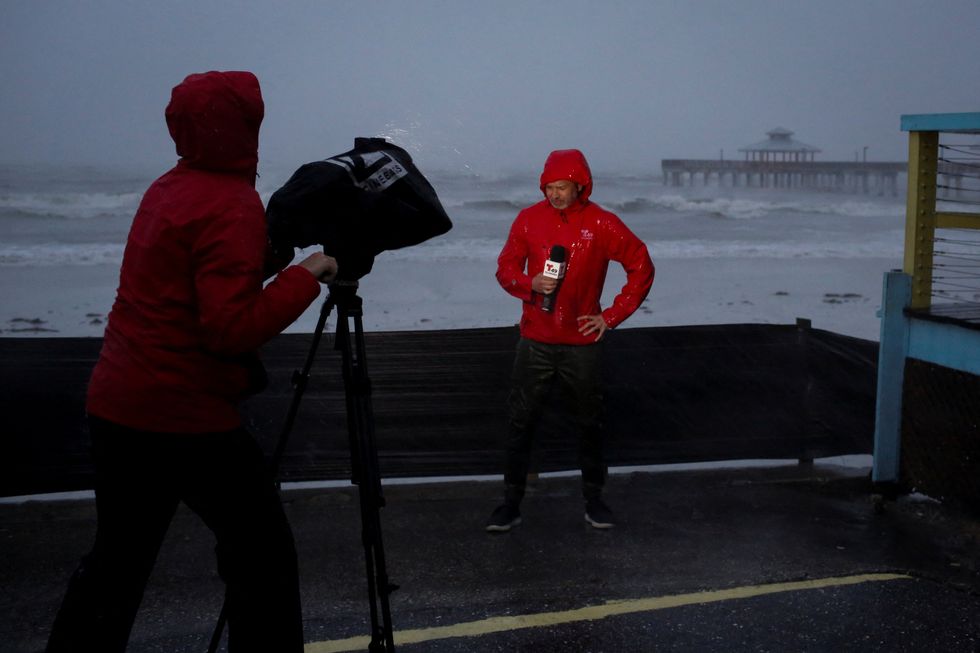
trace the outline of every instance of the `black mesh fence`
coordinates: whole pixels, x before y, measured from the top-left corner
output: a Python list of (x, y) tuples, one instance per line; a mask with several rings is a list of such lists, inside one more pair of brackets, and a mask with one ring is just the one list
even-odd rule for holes
[(940, 500), (957, 502), (980, 514), (980, 376), (974, 375), (910, 358), (906, 360), (903, 399), (901, 465), (902, 485)]
[[(795, 325), (736, 324), (615, 330), (609, 334), (604, 360), (608, 464), (623, 465), (742, 459), (799, 459), (872, 452), (877, 343)], [(515, 327), (466, 330), (366, 333), (365, 337), (380, 467), (383, 477), (501, 474), (506, 398), (518, 335)], [(6, 418), (0, 457), (0, 495), (91, 488), (93, 479), (84, 415), (85, 386), (101, 345), (97, 338), (0, 339), (0, 409)], [(280, 479), (289, 481), (350, 478), (349, 446), (340, 356), (329, 333), (321, 343), (315, 367), (280, 467)], [(276, 337), (262, 352), (271, 384), (243, 407), (248, 426), (268, 452), (274, 451), (293, 392), (290, 382), (293, 371), (301, 368), (312, 343), (309, 334)], [(535, 469), (542, 472), (577, 468), (577, 443), (556, 393), (536, 439)]]

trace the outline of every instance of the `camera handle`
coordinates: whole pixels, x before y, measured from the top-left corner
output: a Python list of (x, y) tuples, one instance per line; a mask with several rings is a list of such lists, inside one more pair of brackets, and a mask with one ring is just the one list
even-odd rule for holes
[[(399, 587), (389, 582), (384, 554), (379, 511), (385, 504), (381, 483), (375, 440), (370, 378), (367, 372), (362, 320), (362, 300), (357, 294), (357, 282), (338, 282), (329, 286), (329, 293), (323, 304), (304, 367), (293, 375), (294, 395), (270, 465), (273, 476), (277, 478), (279, 468), (310, 374), (327, 318), (335, 306), (339, 312), (334, 348), (341, 351), (351, 462), (351, 481), (359, 490), (363, 544), (365, 552), (371, 623), (371, 639), (368, 649), (369, 653), (391, 653), (395, 652), (389, 601), (390, 593)], [(227, 618), (227, 599), (226, 595), (207, 653), (215, 653), (220, 642)]]

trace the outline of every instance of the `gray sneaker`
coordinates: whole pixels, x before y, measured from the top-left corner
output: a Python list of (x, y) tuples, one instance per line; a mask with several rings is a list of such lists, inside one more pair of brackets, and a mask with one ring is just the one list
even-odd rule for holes
[(597, 498), (588, 500), (586, 504), (585, 520), (595, 528), (600, 529), (607, 529), (612, 528), (615, 524), (613, 514), (607, 505), (602, 500)]
[(499, 506), (495, 509), (490, 517), (486, 526), (486, 531), (491, 532), (507, 532), (513, 527), (519, 525), (522, 520), (518, 506), (506, 503)]

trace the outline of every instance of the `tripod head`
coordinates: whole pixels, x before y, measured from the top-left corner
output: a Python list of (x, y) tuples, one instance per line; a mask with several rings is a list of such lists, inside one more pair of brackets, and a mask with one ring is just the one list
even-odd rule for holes
[(361, 298), (356, 294), (360, 283), (356, 280), (337, 280), (328, 285), (329, 294), (326, 300), (326, 305), (327, 311), (336, 306), (338, 310), (344, 313), (349, 313), (353, 310), (360, 311), (363, 302)]

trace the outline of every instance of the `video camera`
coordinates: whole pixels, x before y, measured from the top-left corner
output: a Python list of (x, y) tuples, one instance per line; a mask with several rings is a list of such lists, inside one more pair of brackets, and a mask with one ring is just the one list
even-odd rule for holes
[(384, 251), (415, 245), (450, 231), (452, 224), (432, 186), (417, 168), (406, 151), (382, 138), (359, 138), (351, 150), (324, 160), (304, 164), (270, 198), (266, 212), (269, 239), (275, 251), (285, 251), (320, 244), (324, 252), (338, 260), (338, 281), (355, 281), (371, 271), (376, 256)]
[[(357, 280), (371, 271), (375, 257), (383, 251), (415, 245), (451, 230), (452, 224), (431, 185), (415, 166), (408, 152), (380, 138), (356, 138), (352, 151), (301, 166), (269, 200), (266, 213), (268, 237), (273, 250), (292, 258), (294, 247), (304, 248), (316, 244), (338, 261), (338, 274), (324, 303), (303, 370), (294, 374), (294, 396), (273, 460), (273, 470), (278, 468), (312, 368), (321, 333), (334, 306), (338, 311), (335, 347), (341, 351), (347, 406), (353, 483), (359, 486), (363, 539), (368, 570), (368, 591), (371, 604), (371, 640), (368, 651), (395, 651), (388, 596), (397, 587), (388, 580), (378, 511), (384, 504), (374, 436), (360, 297), (356, 296)], [(214, 631), (209, 651), (217, 650), (226, 617), (227, 600)]]

